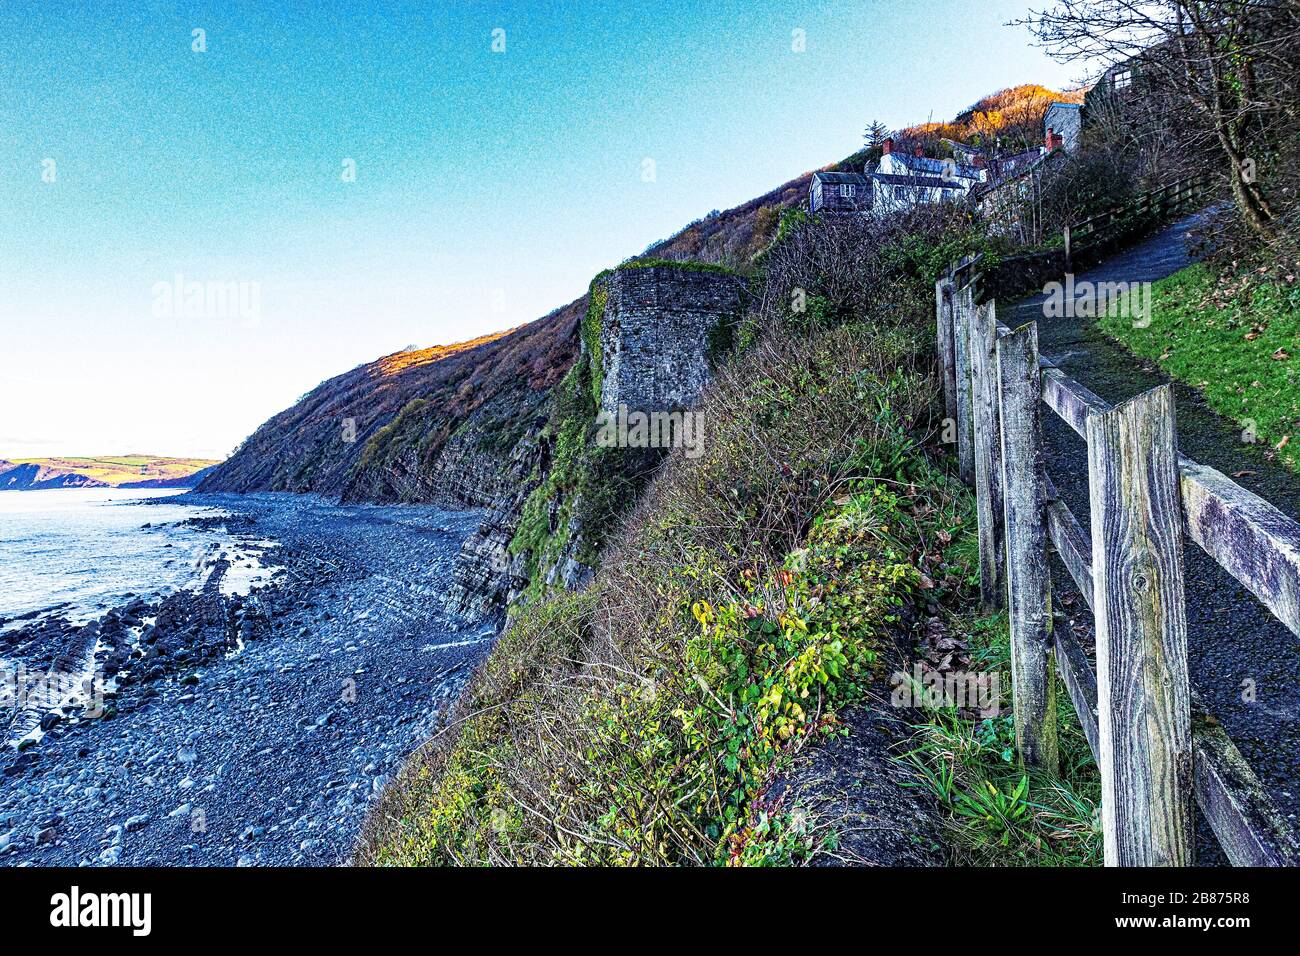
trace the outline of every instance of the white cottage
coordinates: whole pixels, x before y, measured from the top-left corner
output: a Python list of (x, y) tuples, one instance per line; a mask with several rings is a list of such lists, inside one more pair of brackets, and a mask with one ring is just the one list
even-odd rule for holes
[(951, 159), (941, 160), (924, 157), (918, 145), (910, 156), (895, 150), (893, 138), (883, 141), (881, 159), (874, 171), (870, 172), (873, 208), (883, 212), (902, 211), (922, 203), (935, 203), (959, 200), (968, 195), (970, 190), (984, 179), (986, 173), (980, 168)]

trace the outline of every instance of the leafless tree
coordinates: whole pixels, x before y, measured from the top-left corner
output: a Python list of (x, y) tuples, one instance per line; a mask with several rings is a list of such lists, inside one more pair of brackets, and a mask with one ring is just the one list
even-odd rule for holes
[(1181, 149), (1194, 151), (1208, 146), (1221, 156), (1243, 219), (1256, 236), (1269, 241), (1277, 236), (1283, 203), (1294, 197), (1294, 175), (1281, 161), (1294, 143), (1300, 87), (1300, 1), (1287, 0), (1060, 0), (1052, 8), (1031, 14), (1024, 22), (1054, 57), (1066, 62), (1129, 64), (1141, 78), (1124, 99), (1157, 98), (1160, 108), (1147, 117), (1163, 120), (1166, 137), (1146, 137), (1149, 144), (1177, 142)]

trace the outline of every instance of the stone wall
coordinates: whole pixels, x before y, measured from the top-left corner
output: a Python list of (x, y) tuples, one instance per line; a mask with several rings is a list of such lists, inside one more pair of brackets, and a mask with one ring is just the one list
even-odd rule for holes
[(708, 355), (710, 343), (720, 323), (739, 313), (744, 287), (743, 279), (730, 274), (665, 266), (618, 269), (607, 278), (608, 293), (601, 330), (602, 409), (613, 414), (621, 403), (634, 411), (664, 411), (688, 407), (695, 402), (711, 374)]

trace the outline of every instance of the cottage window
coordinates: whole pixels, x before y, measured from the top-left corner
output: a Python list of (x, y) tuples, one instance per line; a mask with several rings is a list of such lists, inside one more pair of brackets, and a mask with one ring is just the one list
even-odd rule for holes
[(1131, 70), (1125, 70), (1115, 74), (1113, 86), (1117, 90), (1128, 89), (1132, 83), (1132, 74)]
[(840, 195), (844, 198), (852, 198), (855, 194), (855, 186), (852, 184), (841, 184), (840, 189)]
[(902, 201), (907, 198), (906, 186), (898, 185), (893, 186), (894, 194), (894, 199)]

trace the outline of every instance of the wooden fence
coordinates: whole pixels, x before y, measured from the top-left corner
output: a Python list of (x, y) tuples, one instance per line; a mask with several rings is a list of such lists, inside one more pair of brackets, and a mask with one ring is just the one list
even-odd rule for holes
[(1159, 222), (1174, 214), (1185, 210), (1202, 198), (1211, 182), (1211, 177), (1207, 172), (1179, 180), (1145, 192), (1123, 204), (1100, 212), (1065, 228), (1063, 233), (1065, 270), (1072, 270), (1079, 251), (1102, 247), (1122, 237), (1136, 228), (1143, 228), (1154, 222)]
[[(1173, 391), (1166, 384), (1113, 408), (1038, 353), (1036, 323), (1012, 331), (997, 321), (995, 302), (978, 304), (979, 259), (967, 258), (936, 284), (938, 343), (947, 416), (953, 421), (961, 476), (976, 489), (982, 602), (988, 607), (1008, 607), (1015, 730), (1021, 760), (1049, 772), (1057, 771), (1057, 674), (1074, 706), (1101, 771), (1104, 853), (1106, 865), (1192, 865), (1194, 800), (1198, 805), (1233, 865), (1300, 865), (1300, 839), (1220, 725), (1189, 686), (1183, 574), (1183, 536), (1198, 544), (1300, 638), (1300, 525), (1222, 474), (1178, 454)], [(1042, 408), (1047, 407), (1087, 441), (1091, 530), (1089, 535), (1057, 493), (1044, 467)], [(1097, 670), (1070, 629), (1054, 627), (1049, 550), (1054, 551), (1094, 612)]]

